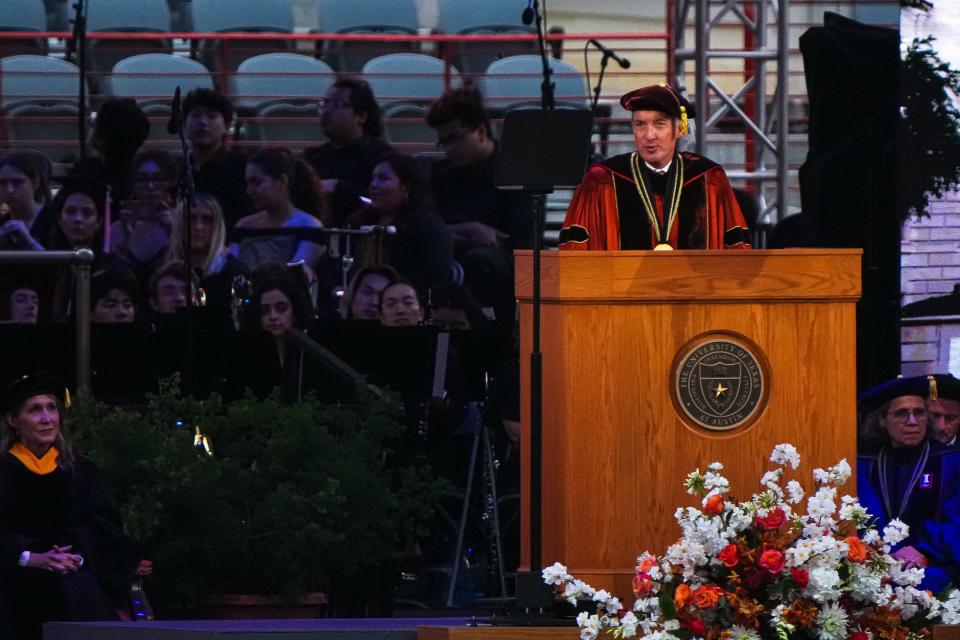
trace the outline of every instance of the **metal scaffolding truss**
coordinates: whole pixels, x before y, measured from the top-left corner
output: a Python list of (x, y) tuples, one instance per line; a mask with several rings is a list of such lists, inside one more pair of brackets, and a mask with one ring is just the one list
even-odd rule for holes
[[(788, 164), (787, 160), (789, 79), (788, 70), (788, 0), (674, 0), (673, 36), (674, 84), (681, 91), (686, 91), (688, 67), (693, 64), (695, 106), (697, 114), (695, 136), (697, 153), (709, 156), (711, 140), (716, 138), (721, 120), (727, 130), (731, 119), (741, 126), (735, 129), (743, 134), (745, 169), (727, 171), (729, 178), (754, 183), (759, 205), (759, 221), (775, 222), (786, 215)], [(743, 84), (730, 94), (722, 88), (720, 78), (710, 74), (713, 60), (743, 60)], [(767, 79), (771, 64), (776, 64), (776, 84), (771, 93)], [(727, 40), (721, 48), (710, 35), (722, 28)], [(763, 186), (774, 182), (776, 189), (775, 199), (767, 199)], [(738, 47), (728, 46), (731, 35), (740, 38)], [(729, 87), (731, 83), (727, 72), (722, 83)], [(693, 31), (693, 47), (685, 41)]]

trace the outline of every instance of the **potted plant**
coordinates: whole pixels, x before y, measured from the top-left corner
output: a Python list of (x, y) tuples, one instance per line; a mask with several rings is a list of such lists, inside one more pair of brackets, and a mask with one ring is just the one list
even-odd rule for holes
[(421, 534), (443, 485), (432, 479), (428, 468), (392, 462), (388, 444), (402, 432), (397, 403), (370, 398), (359, 406), (329, 406), (310, 398), (298, 403), (284, 403), (276, 394), (261, 400), (250, 395), (226, 406), (215, 396), (200, 400), (182, 397), (173, 378), (141, 409), (124, 409), (83, 398), (71, 407), (70, 429), (81, 450), (95, 461), (114, 486), (129, 536), (140, 542), (155, 568), (150, 592), (161, 614), (194, 615), (202, 604), (229, 594), (268, 594), (273, 602), (322, 601), (307, 595), (327, 591), (332, 581), (396, 562), (409, 540)]

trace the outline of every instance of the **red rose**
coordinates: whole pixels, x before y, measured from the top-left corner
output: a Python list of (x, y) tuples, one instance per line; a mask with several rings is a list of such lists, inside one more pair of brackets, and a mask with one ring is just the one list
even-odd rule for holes
[(776, 549), (767, 549), (761, 553), (760, 557), (757, 564), (760, 568), (772, 574), (777, 574), (783, 569), (785, 562), (785, 558), (783, 553)]
[(722, 513), (724, 509), (725, 503), (723, 496), (720, 494), (714, 494), (708, 498), (707, 502), (704, 508), (704, 511), (712, 515), (718, 515)]
[[(809, 574), (807, 570), (795, 568), (791, 568), (790, 571), (795, 584), (798, 588), (802, 589), (806, 587), (809, 581)], [(868, 640), (866, 637), (861, 640)]]
[(738, 564), (740, 560), (740, 555), (739, 550), (736, 544), (728, 544), (717, 556), (726, 568), (732, 568)]
[(850, 636), (848, 640), (869, 640), (869, 636), (866, 632), (862, 631), (857, 631)]
[(706, 627), (702, 620), (695, 618), (685, 622), (682, 626), (690, 631), (696, 636), (703, 637), (706, 632)]
[(755, 519), (756, 524), (761, 528), (765, 530), (772, 530), (777, 529), (786, 522), (786, 517), (784, 511), (778, 506), (763, 517), (757, 516)]
[(637, 597), (649, 595), (652, 591), (653, 581), (650, 575), (644, 572), (637, 572), (633, 580), (633, 591)]

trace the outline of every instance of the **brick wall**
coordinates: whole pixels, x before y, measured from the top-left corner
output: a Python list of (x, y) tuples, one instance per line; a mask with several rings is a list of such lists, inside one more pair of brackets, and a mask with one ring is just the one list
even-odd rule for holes
[(946, 194), (940, 200), (932, 200), (928, 206), (929, 218), (908, 221), (904, 227), (901, 248), (901, 285), (904, 305), (918, 300), (951, 292), (955, 283), (960, 282), (960, 191)]
[[(929, 217), (907, 222), (904, 226), (901, 248), (901, 285), (904, 304), (949, 293), (960, 280), (960, 190), (931, 201), (928, 207)], [(901, 331), (902, 374), (907, 376), (941, 372), (958, 366), (949, 356), (950, 345), (960, 334), (960, 325), (957, 318), (925, 322), (905, 319)]]

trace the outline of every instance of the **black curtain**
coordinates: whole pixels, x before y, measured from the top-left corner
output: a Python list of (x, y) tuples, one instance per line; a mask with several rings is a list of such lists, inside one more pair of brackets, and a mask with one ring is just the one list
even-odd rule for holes
[(863, 248), (863, 296), (858, 306), (857, 333), (858, 388), (862, 390), (896, 376), (900, 370), (899, 312), (900, 302), (900, 226), (897, 201), (897, 135), (899, 115), (899, 33), (891, 29), (865, 25), (835, 14), (825, 13), (823, 26), (809, 29), (800, 38), (810, 104), (808, 157), (800, 169), (803, 244), (810, 247)]

